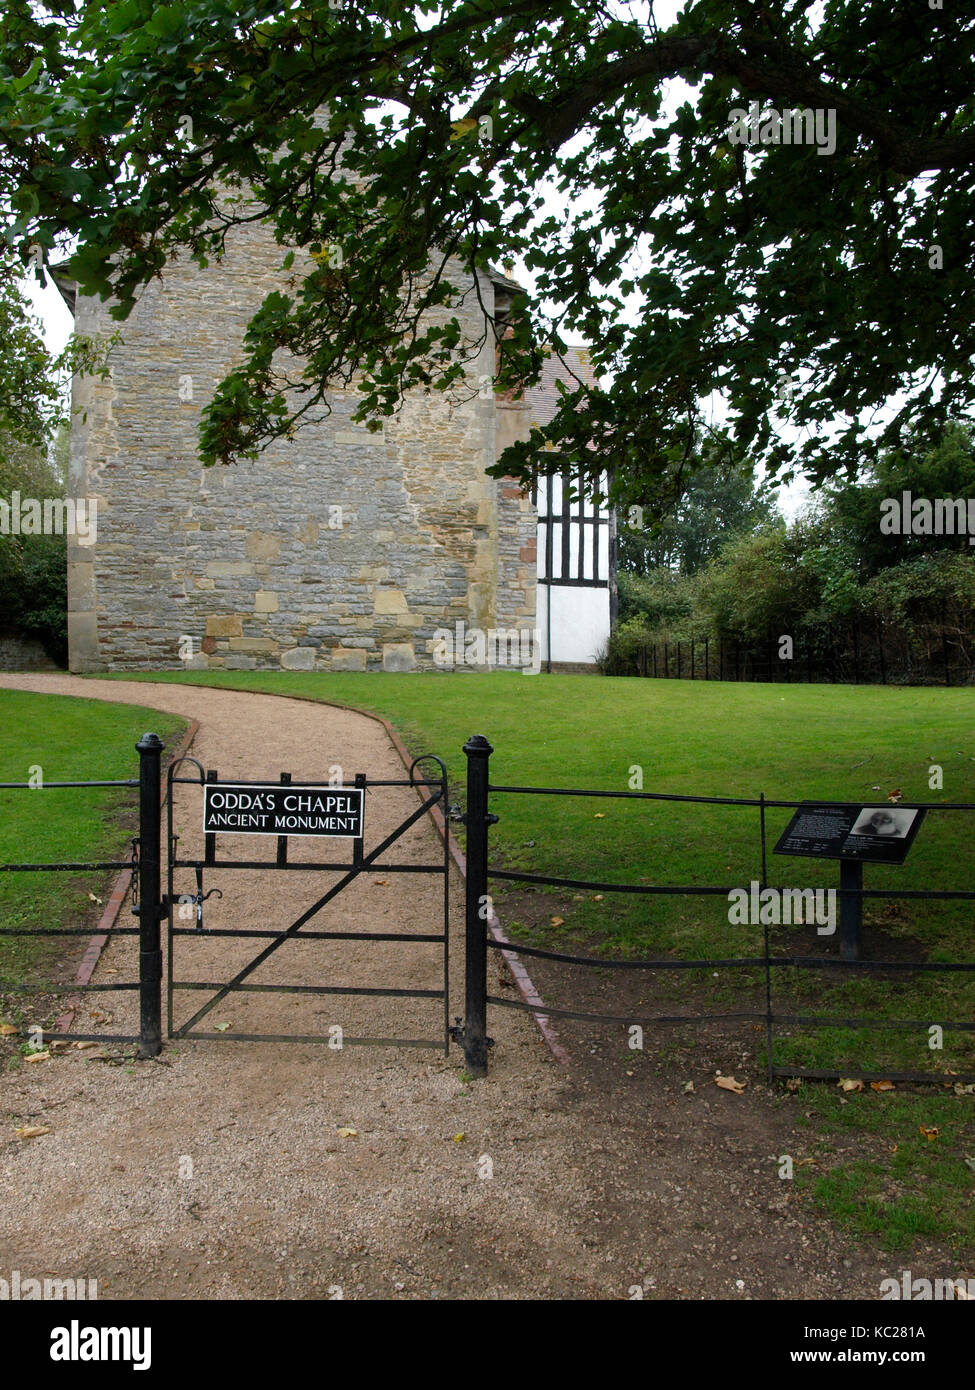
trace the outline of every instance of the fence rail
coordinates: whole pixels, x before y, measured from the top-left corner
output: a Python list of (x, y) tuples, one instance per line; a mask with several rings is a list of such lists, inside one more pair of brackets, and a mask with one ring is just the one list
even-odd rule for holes
[[(155, 733), (146, 733), (136, 746), (140, 761), (138, 779), (29, 783), (0, 783), (0, 789), (28, 791), (33, 797), (66, 789), (120, 787), (139, 789), (139, 836), (133, 840), (133, 861), (64, 862), (48, 864), (2, 864), (0, 872), (51, 872), (136, 869), (133, 913), (139, 920), (138, 928), (112, 927), (109, 936), (139, 936), (139, 979), (107, 984), (77, 984), (70, 987), (71, 994), (126, 991), (140, 991), (140, 1026), (138, 1035), (120, 1034), (91, 1034), (43, 1031), (44, 1039), (56, 1041), (138, 1042), (142, 1057), (157, 1056), (161, 1049), (162, 957), (160, 923), (166, 912), (161, 899), (161, 755), (165, 746)], [(92, 936), (91, 928), (20, 928), (0, 927), (0, 941), (7, 937)], [(26, 995), (51, 994), (50, 987), (15, 984), (3, 986), (6, 993)]]
[[(975, 890), (866, 889), (844, 883), (835, 891), (841, 907), (840, 934), (841, 957), (772, 954), (768, 922), (763, 925), (763, 955), (720, 959), (622, 961), (568, 953), (488, 939), (486, 913), (490, 879), (596, 890), (604, 893), (727, 896), (732, 889), (715, 885), (637, 885), (497, 869), (489, 864), (488, 831), (500, 819), (491, 809), (491, 795), (577, 796), (635, 800), (690, 802), (758, 809), (760, 890), (769, 888), (766, 812), (769, 808), (799, 809), (803, 801), (759, 798), (706, 797), (630, 791), (495, 785), (490, 783), (489, 762), (493, 748), (484, 736), (473, 736), (463, 748), (467, 757), (467, 853), (466, 918), (467, 983), (464, 1028), (456, 1030), (472, 1074), (486, 1075), (488, 1047), (487, 1006), (514, 1008), (543, 1017), (561, 1017), (608, 1024), (706, 1023), (738, 1019), (765, 1023), (768, 1079), (801, 1076), (839, 1079), (841, 1073), (774, 1064), (775, 1026), (832, 1027), (897, 1030), (927, 1026), (914, 1020), (835, 1017), (777, 1012), (773, 1006), (773, 972), (788, 968), (852, 971), (894, 971), (975, 972), (975, 961), (958, 962), (863, 960), (859, 958), (859, 905), (865, 898), (975, 901)], [(488, 948), (588, 968), (636, 970), (736, 970), (760, 967), (764, 973), (764, 1009), (735, 1013), (640, 1016), (601, 1014), (525, 1003), (488, 994), (486, 966)], [(902, 803), (898, 806), (930, 812), (975, 812), (975, 803)], [(898, 1072), (900, 1080), (944, 1083), (944, 1076), (920, 1072)], [(974, 1031), (975, 1022), (941, 1021), (943, 1030)], [(879, 1081), (880, 1074), (844, 1070), (842, 1076)], [(975, 1083), (975, 1073), (952, 1074), (952, 1082)], [(849, 916), (849, 903), (858, 906), (855, 918)]]

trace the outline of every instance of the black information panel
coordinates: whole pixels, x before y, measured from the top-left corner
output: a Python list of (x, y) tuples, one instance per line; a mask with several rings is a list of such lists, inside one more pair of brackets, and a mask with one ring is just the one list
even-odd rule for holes
[(361, 838), (363, 833), (363, 789), (351, 787), (263, 784), (206, 783), (204, 787), (204, 832), (209, 833), (227, 833), (284, 836), (315, 836), (341, 838)]
[(774, 848), (774, 853), (801, 856), (823, 857), (851, 861), (903, 864), (925, 814), (923, 809), (898, 808), (894, 806), (865, 806), (861, 804), (825, 804), (808, 802), (800, 806)]

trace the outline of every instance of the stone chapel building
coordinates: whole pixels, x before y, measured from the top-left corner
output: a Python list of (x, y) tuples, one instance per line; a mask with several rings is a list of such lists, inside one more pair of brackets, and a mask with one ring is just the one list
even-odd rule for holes
[[(378, 435), (352, 423), (354, 392), (330, 391), (331, 415), (275, 443), (256, 460), (203, 468), (197, 457), (200, 413), (237, 353), (247, 324), (278, 276), (282, 249), (265, 226), (234, 228), (222, 263), (203, 271), (191, 261), (173, 263), (144, 290), (109, 358), (110, 376), (75, 379), (67, 494), (97, 500), (97, 540), (68, 546), (69, 665), (72, 671), (190, 668), (400, 672), (433, 669), (438, 629), (534, 630), (549, 663), (591, 664), (609, 633), (613, 517), (563, 500), (557, 479), (533, 499), (512, 481), (485, 475), (506, 444), (553, 410), (559, 363), (550, 361), (544, 382), (517, 401), (493, 395), (450, 408), (441, 393), (413, 393)], [(55, 277), (81, 334), (110, 333), (116, 325), (99, 300), (81, 297), (63, 276)], [(499, 272), (480, 276), (480, 297), (488, 311), (502, 317), (518, 285)], [(483, 337), (483, 312), (471, 287), (455, 312), (469, 342)], [(476, 380), (494, 376), (491, 335), (469, 369)], [(571, 367), (591, 379), (587, 353), (578, 350)]]

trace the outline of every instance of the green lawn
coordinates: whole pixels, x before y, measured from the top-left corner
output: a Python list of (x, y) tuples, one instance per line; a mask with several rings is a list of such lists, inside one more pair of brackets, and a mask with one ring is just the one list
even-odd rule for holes
[[(958, 1272), (971, 1271), (975, 1248), (975, 1125), (971, 1116), (975, 1097), (927, 1089), (923, 1094), (900, 1091), (843, 1095), (836, 1088), (804, 1083), (798, 1098), (799, 1127), (815, 1128), (819, 1134), (808, 1150), (814, 1162), (796, 1170), (796, 1184), (838, 1223), (855, 1234), (874, 1236), (891, 1252), (908, 1252), (916, 1238), (946, 1245), (958, 1261)], [(856, 1140), (855, 1156), (837, 1157), (839, 1146), (845, 1150), (851, 1136)]]
[[(107, 780), (138, 777), (138, 757), (134, 745), (146, 730), (156, 731), (167, 744), (176, 741), (187, 723), (152, 709), (0, 689), (0, 782), (24, 782), (39, 768), (44, 781)], [(0, 790), (0, 863), (86, 862), (130, 858), (130, 840), (138, 828), (138, 789), (52, 789)], [(73, 873), (0, 873), (0, 990), (14, 983), (41, 983), (68, 947), (76, 946), (79, 939), (3, 936), (3, 928), (83, 926), (101, 911), (88, 894), (102, 898), (115, 875), (109, 872)]]

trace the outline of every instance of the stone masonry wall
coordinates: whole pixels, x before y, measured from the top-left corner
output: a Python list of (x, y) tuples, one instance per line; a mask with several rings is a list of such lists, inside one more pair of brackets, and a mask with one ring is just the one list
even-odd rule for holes
[[(185, 666), (236, 669), (410, 670), (431, 667), (434, 630), (458, 621), (485, 629), (514, 620), (534, 624), (533, 511), (504, 484), (484, 476), (495, 457), (495, 402), (476, 400), (453, 410), (439, 393), (414, 395), (378, 436), (352, 424), (353, 392), (332, 393), (332, 416), (276, 443), (258, 460), (204, 469), (196, 458), (200, 411), (231, 364), (250, 316), (277, 279), (283, 248), (259, 223), (233, 233), (224, 262), (204, 272), (191, 263), (177, 263), (147, 289), (122, 329), (124, 342), (111, 353), (111, 379), (76, 381), (68, 493), (98, 498), (96, 544), (69, 547), (69, 630), (72, 671)], [(75, 326), (86, 333), (114, 328), (103, 304), (78, 298)], [(473, 286), (457, 316), (473, 341), (483, 330)], [(490, 372), (487, 349), (470, 371)], [(480, 292), (489, 306), (493, 287), (485, 279)]]
[[(528, 495), (514, 479), (498, 479), (499, 497), (499, 571), (502, 577), (499, 587), (497, 613), (498, 627), (530, 629), (536, 626), (537, 566), (537, 512)], [(513, 401), (502, 397), (497, 398), (495, 445), (498, 457), (508, 444), (527, 436), (531, 414), (530, 392), (528, 400)]]

